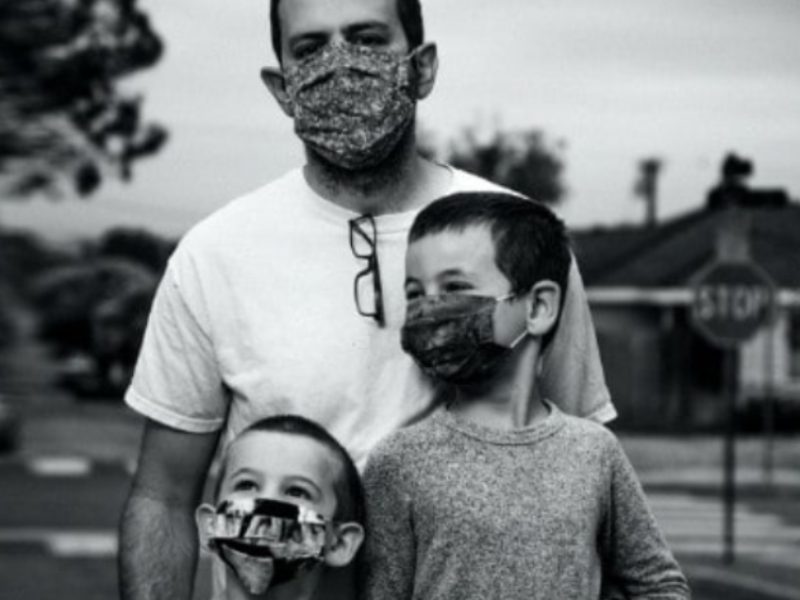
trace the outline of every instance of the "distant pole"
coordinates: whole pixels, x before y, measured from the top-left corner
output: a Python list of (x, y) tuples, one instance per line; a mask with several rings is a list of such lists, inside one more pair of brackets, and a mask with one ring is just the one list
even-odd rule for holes
[(765, 379), (765, 399), (763, 419), (764, 439), (763, 472), (764, 483), (767, 487), (771, 487), (773, 483), (774, 428), (775, 408), (774, 387), (773, 383), (774, 363), (774, 324), (767, 329), (764, 357)]
[(724, 393), (726, 404), (726, 429), (724, 439), (723, 501), (724, 506), (723, 529), (723, 564), (733, 564), (735, 557), (735, 504), (736, 500), (735, 477), (735, 469), (736, 455), (735, 450), (736, 418), (736, 402), (738, 391), (738, 348), (730, 348), (723, 351), (724, 371)]

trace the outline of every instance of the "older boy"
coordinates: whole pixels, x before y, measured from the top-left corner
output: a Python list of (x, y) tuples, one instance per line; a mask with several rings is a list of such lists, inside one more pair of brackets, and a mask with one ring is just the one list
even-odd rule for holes
[(421, 212), (410, 230), (405, 289), (409, 307), (402, 333), (403, 347), (429, 375), (452, 386), (447, 405), (427, 421), (394, 434), (370, 457), (364, 478), (368, 504), (367, 579), (364, 592), (368, 599), (552, 600), (556, 598), (588, 600), (606, 597), (611, 588), (629, 598), (687, 599), (688, 585), (657, 527), (635, 475), (614, 435), (600, 425), (564, 414), (542, 394), (535, 376), (543, 349), (557, 325), (570, 266), (570, 252), (563, 225), (544, 206), (502, 193), (458, 194), (435, 202)]
[(324, 567), (344, 567), (354, 559), (363, 539), (364, 501), (359, 475), (349, 455), (329, 433), (316, 423), (298, 416), (286, 415), (262, 419), (249, 427), (235, 439), (227, 449), (215, 495), (216, 507), (204, 503), (196, 511), (197, 527), (203, 546), (225, 565), (225, 585), (215, 598), (222, 600), (242, 600), (256, 596), (270, 600), (305, 600), (314, 598)]

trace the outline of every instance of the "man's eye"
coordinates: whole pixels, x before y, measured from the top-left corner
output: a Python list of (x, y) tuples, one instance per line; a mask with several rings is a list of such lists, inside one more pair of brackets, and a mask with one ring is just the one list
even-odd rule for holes
[(292, 47), (292, 54), (295, 59), (301, 59), (309, 56), (315, 53), (322, 47), (322, 43), (311, 41), (310, 41), (297, 44)]
[(388, 41), (386, 36), (376, 33), (361, 32), (357, 35), (352, 42), (358, 45), (371, 47), (387, 45)]
[(285, 490), (286, 495), (292, 497), (299, 498), (307, 500), (311, 500), (311, 496), (309, 492), (305, 488), (298, 486), (291, 486)]

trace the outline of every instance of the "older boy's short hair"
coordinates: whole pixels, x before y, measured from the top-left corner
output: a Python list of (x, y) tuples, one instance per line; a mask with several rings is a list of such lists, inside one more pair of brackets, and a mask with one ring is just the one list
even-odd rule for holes
[[(409, 45), (410, 50), (422, 45), (424, 39), (424, 28), (420, 0), (396, 0), (397, 12)], [(280, 0), (271, 0), (270, 13), (270, 22), (272, 46), (278, 61), (282, 62), (282, 29), (279, 12)]]
[[(359, 473), (348, 452), (326, 429), (312, 420), (296, 415), (276, 415), (253, 422), (236, 437), (252, 432), (275, 432), (301, 436), (314, 440), (329, 450), (340, 464), (341, 470), (334, 482), (337, 507), (333, 519), (340, 522), (354, 522), (364, 525), (366, 512), (363, 487)], [(225, 476), (225, 464), (224, 461), (215, 490), (215, 501), (219, 498), (221, 483)]]
[(538, 281), (551, 280), (560, 286), (562, 303), (566, 292), (569, 270), (572, 261), (569, 240), (563, 222), (544, 205), (524, 197), (502, 192), (464, 192), (450, 195), (434, 201), (418, 214), (409, 233), (409, 244), (427, 236), (447, 230), (461, 231), (472, 226), (486, 226), (490, 231), (495, 249), (495, 261), (498, 268), (511, 283), (513, 294), (526, 294)]

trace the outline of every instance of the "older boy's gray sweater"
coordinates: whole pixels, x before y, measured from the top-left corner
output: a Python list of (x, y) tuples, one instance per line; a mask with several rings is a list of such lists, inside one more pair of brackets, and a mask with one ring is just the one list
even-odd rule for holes
[(373, 600), (473, 600), (583, 600), (618, 597), (633, 598), (682, 599), (690, 597), (686, 581), (658, 528), (633, 470), (614, 435), (599, 424), (567, 416), (550, 404), (550, 415), (530, 428), (508, 431), (489, 429), (459, 419), (443, 409), (421, 424), (400, 431), (379, 446), (369, 460), (365, 474), (368, 511), (364, 597)]

